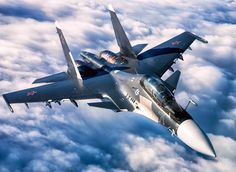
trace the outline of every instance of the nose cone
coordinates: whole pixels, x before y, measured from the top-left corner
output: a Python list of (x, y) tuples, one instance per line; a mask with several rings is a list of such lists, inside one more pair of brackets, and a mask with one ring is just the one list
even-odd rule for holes
[(177, 131), (177, 135), (179, 139), (180, 139), (186, 144), (193, 149), (201, 153), (212, 157), (216, 157), (216, 154), (212, 145), (208, 137), (207, 136), (192, 119), (188, 119), (180, 124)]

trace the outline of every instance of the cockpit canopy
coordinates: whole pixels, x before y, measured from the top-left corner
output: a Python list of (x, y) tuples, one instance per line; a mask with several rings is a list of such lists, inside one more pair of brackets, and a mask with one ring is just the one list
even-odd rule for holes
[(191, 118), (187, 112), (180, 106), (179, 106), (174, 97), (173, 93), (166, 87), (164, 82), (161, 79), (150, 76), (146, 76), (141, 82), (142, 87), (145, 89), (145, 90), (159, 106), (161, 106), (163, 110), (173, 117), (174, 120), (179, 123), (184, 120), (187, 119)]
[(163, 104), (165, 104), (169, 101), (175, 100), (174, 99), (174, 97), (171, 91), (164, 85), (162, 81), (157, 78), (151, 77), (146, 77), (148, 78), (144, 79), (143, 84), (148, 93), (151, 94), (154, 98), (155, 99), (159, 102)]

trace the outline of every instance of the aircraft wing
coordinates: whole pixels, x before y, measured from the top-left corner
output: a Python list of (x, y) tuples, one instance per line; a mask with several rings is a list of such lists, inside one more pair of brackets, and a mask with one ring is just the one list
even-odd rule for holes
[(204, 43), (208, 42), (204, 39), (190, 32), (186, 31), (182, 33), (159, 45), (152, 48), (138, 55), (137, 57), (139, 61), (140, 69), (141, 72), (150, 73), (154, 73), (160, 77), (169, 69), (173, 69), (171, 67), (176, 60), (176, 59), (180, 59), (183, 60), (182, 53), (184, 53), (187, 49), (191, 49), (190, 46), (193, 42), (194, 40), (198, 40)]
[(67, 44), (61, 29), (56, 24), (56, 29), (59, 37), (68, 67), (67, 72), (63, 72), (35, 80), (34, 83), (51, 82), (55, 82), (50, 84), (31, 88), (5, 94), (2, 95), (7, 104), (10, 110), (13, 112), (13, 110), (10, 104), (15, 103), (20, 103), (43, 102), (57, 102), (63, 99), (69, 99), (76, 105), (78, 104), (73, 99), (79, 99), (96, 98), (97, 96), (91, 91), (89, 91), (84, 87), (82, 78), (79, 70)]
[(87, 93), (89, 92), (83, 92), (83, 90), (79, 90), (80, 88), (76, 86), (76, 84), (72, 81), (74, 80), (64, 80), (66, 81), (62, 81), (46, 85), (30, 88), (18, 91), (5, 94), (3, 94), (3, 97), (7, 104), (10, 110), (13, 112), (13, 110), (10, 104), (15, 103), (22, 103), (43, 102), (48, 102), (46, 101), (54, 102), (61, 101), (59, 100), (66, 99), (77, 100), (82, 99), (95, 98), (99, 96), (92, 93), (93, 92)]
[(26, 89), (5, 94), (2, 95), (11, 112), (13, 112), (13, 107), (12, 109), (11, 104), (18, 103), (25, 103), (28, 108), (28, 103), (39, 102), (46, 102), (46, 105), (51, 106), (51, 102), (60, 103), (60, 101), (64, 99), (68, 99), (77, 106), (75, 100), (94, 99), (100, 99), (104, 102), (96, 103), (89, 103), (89, 106), (104, 108), (113, 110), (117, 112), (126, 110), (130, 111), (134, 110), (132, 106), (126, 102), (128, 100), (119, 101), (122, 99), (122, 95), (118, 92), (118, 94), (115, 90), (115, 83), (109, 73), (101, 75), (88, 77), (87, 79), (83, 80), (83, 86), (79, 88), (75, 81), (70, 79), (49, 84), (41, 86)]
[[(122, 94), (117, 94), (114, 88), (116, 87), (112, 77), (111, 77), (109, 73), (102, 69), (98, 70), (94, 70), (84, 65), (77, 65), (73, 57), (67, 44), (61, 29), (57, 25), (56, 29), (59, 36), (62, 47), (68, 67), (67, 72), (63, 72), (47, 76), (42, 78), (37, 79), (32, 83), (51, 83), (49, 84), (35, 87), (8, 93), (2, 95), (11, 112), (14, 112), (10, 104), (17, 103), (25, 103), (28, 108), (28, 103), (37, 102), (46, 102), (47, 106), (51, 107), (51, 102), (56, 102), (60, 104), (60, 100), (65, 99), (70, 99), (74, 105), (78, 106), (75, 100), (87, 99), (91, 99), (98, 98), (104, 100), (110, 100), (99, 104), (95, 103), (96, 104), (92, 103), (91, 106), (106, 108), (118, 111), (124, 110), (124, 109), (132, 111), (134, 108), (125, 101), (120, 101)], [(143, 44), (136, 49), (139, 51), (143, 48)]]

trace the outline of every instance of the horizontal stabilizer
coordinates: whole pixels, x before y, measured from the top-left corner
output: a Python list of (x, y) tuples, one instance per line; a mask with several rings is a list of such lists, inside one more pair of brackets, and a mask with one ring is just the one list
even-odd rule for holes
[(137, 55), (149, 44), (138, 44), (134, 46), (133, 45), (132, 49), (135, 54), (136, 55)]
[(176, 90), (177, 85), (180, 77), (181, 72), (178, 70), (176, 71), (170, 76), (165, 80), (165, 84), (166, 83), (168, 88), (173, 92), (175, 90)]
[(40, 83), (48, 83), (61, 81), (69, 79), (68, 74), (64, 72), (60, 72), (62, 73), (59, 73), (48, 76), (37, 79), (33, 82), (33, 84)]
[(117, 112), (121, 110), (112, 102), (110, 101), (106, 101), (104, 102), (98, 102), (88, 103), (89, 106), (91, 106), (99, 108), (109, 109)]

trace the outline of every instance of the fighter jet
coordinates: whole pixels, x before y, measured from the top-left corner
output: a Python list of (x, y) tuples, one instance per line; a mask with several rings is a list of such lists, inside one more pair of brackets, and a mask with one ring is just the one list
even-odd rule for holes
[[(78, 108), (77, 100), (81, 100), (88, 99), (88, 105), (92, 107), (109, 109), (115, 112), (134, 112), (143, 115), (157, 123), (166, 127), (172, 134), (176, 136), (187, 145), (198, 152), (213, 157), (217, 156), (209, 139), (205, 133), (194, 120), (187, 111), (187, 110), (177, 103), (174, 94), (181, 74), (179, 70), (174, 71), (172, 65), (179, 59), (183, 59), (182, 55), (190, 46), (194, 40), (198, 40), (207, 44), (207, 41), (192, 33), (186, 31), (169, 40), (146, 51), (141, 53), (146, 44), (139, 44), (132, 47), (122, 27), (112, 6), (108, 7), (118, 46), (121, 50), (117, 53), (107, 50), (102, 51), (97, 54), (81, 51), (79, 60), (74, 60), (61, 29), (56, 22), (56, 29), (60, 40), (67, 64), (67, 71), (37, 79), (32, 83), (44, 83), (46, 84), (14, 92), (3, 94), (3, 97), (11, 112), (14, 112), (11, 104), (18, 103), (25, 103), (28, 108), (28, 103), (39, 102), (45, 102), (46, 106), (52, 108), (52, 103), (57, 103), (61, 105), (62, 100), (68, 99)], [(174, 72), (165, 80), (160, 77), (169, 69)], [(100, 99), (100, 101), (92, 101), (89, 99)]]

